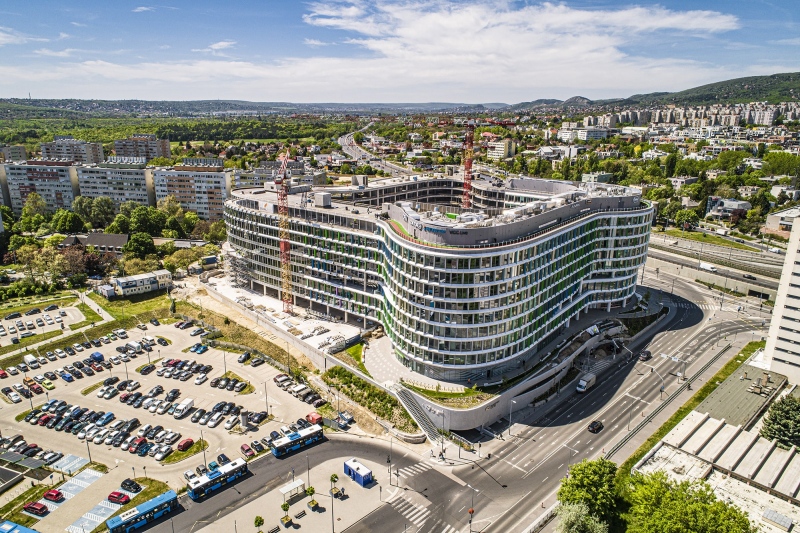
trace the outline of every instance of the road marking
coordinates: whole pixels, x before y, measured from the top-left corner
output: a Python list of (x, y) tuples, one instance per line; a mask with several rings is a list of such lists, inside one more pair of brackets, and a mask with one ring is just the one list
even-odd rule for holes
[(549, 478), (549, 476), (545, 478), (542, 480), (542, 483), (546, 482)]

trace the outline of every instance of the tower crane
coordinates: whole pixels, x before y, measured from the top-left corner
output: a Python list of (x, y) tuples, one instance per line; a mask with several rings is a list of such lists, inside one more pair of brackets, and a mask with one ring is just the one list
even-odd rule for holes
[(465, 210), (471, 207), (471, 192), (472, 170), (473, 155), (474, 129), (474, 122), (470, 120), (466, 124), (466, 130), (463, 148), (464, 181), (463, 186), (462, 206)]
[(283, 303), (283, 312), (291, 314), (293, 310), (292, 277), (291, 263), (290, 224), (288, 200), (289, 189), (291, 181), (288, 169), (289, 154), (288, 150), (282, 157), (282, 163), (275, 181), (278, 199), (280, 255), (282, 286), (281, 296)]

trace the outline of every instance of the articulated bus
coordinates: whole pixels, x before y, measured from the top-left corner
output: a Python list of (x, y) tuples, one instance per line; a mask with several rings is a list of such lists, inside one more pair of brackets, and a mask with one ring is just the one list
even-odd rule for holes
[(170, 513), (178, 507), (178, 499), (175, 491), (170, 490), (164, 493), (106, 521), (106, 527), (110, 533), (127, 533), (142, 527), (166, 514)]
[(270, 446), (273, 456), (280, 457), (310, 445), (323, 439), (323, 431), (321, 425), (315, 424), (310, 427), (301, 429), (295, 433), (291, 433), (284, 437), (273, 441)]
[(221, 490), (238, 479), (247, 474), (248, 470), (248, 466), (245, 460), (241, 458), (236, 459), (223, 465), (218, 468), (188, 482), (187, 487), (187, 492), (190, 498), (196, 501), (210, 495), (216, 491)]

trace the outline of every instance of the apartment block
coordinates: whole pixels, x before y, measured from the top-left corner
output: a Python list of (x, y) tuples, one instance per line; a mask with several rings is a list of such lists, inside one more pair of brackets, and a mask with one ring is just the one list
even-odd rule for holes
[(231, 192), (231, 174), (220, 167), (207, 167), (177, 166), (173, 168), (158, 168), (153, 171), (153, 178), (155, 198), (156, 202), (170, 195), (174, 196), (180, 203), (184, 209), (196, 212), (201, 219), (214, 221), (223, 219), (224, 205)]
[(116, 157), (140, 157), (144, 158), (148, 161), (158, 157), (171, 157), (170, 143), (168, 139), (158, 139), (156, 135), (148, 134), (134, 134), (128, 138), (114, 141), (114, 146)]
[(0, 160), (7, 161), (20, 161), (25, 160), (27, 156), (25, 148), (23, 145), (0, 145)]
[(155, 194), (153, 186), (152, 169), (147, 169), (145, 157), (131, 158), (113, 157), (102, 163), (95, 165), (82, 165), (76, 167), (79, 188), (81, 196), (93, 198), (104, 196), (111, 198), (117, 208), (126, 201), (134, 201), (142, 205), (155, 205)]
[(85, 164), (94, 164), (102, 162), (104, 158), (103, 148), (101, 143), (93, 143), (75, 139), (71, 136), (55, 136), (55, 141), (41, 144), (42, 159), (47, 160), (54, 160), (63, 159)]
[(516, 145), (512, 140), (508, 139), (491, 142), (488, 143), (487, 158), (497, 161), (506, 159), (514, 156)]
[(765, 350), (764, 362), (774, 371), (787, 376), (792, 383), (800, 383), (800, 225), (792, 224), (789, 242), (777, 293)]
[(171, 273), (167, 270), (157, 270), (150, 273), (147, 273), (124, 277), (116, 278), (112, 281), (112, 286), (114, 291), (114, 295), (121, 296), (129, 296), (135, 294), (141, 294), (154, 291), (167, 289), (172, 286), (172, 278)]
[(79, 195), (78, 180), (73, 162), (68, 160), (53, 161), (39, 160), (32, 160), (24, 163), (4, 165), (5, 171), (5, 179), (3, 185), (5, 199), (16, 215), (20, 214), (29, 194), (35, 192), (42, 196), (49, 212), (53, 212), (60, 208), (71, 208), (74, 198)]

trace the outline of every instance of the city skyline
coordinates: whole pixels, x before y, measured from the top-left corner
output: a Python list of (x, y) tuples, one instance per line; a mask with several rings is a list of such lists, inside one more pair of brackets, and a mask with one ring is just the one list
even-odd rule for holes
[(796, 55), (800, 40), (789, 2), (728, 2), (722, 5), (677, 0), (623, 4), (601, 0), (584, 0), (559, 3), (497, 1), (487, 3), (440, 0), (353, 2), (240, 2), (233, 8), (204, 1), (160, 6), (133, 2), (104, 4), (98, 2), (21, 4), (4, 8), (0, 34), (0, 97), (142, 99), (154, 100), (219, 99), (308, 102), (514, 102), (579, 95), (594, 98), (624, 97), (636, 93), (679, 90), (730, 78), (800, 70)]

